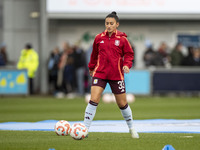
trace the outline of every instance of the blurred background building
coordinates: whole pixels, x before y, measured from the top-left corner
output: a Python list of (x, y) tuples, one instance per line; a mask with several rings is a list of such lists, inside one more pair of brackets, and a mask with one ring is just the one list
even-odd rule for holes
[[(170, 54), (172, 50), (178, 42), (183, 44), (182, 54), (187, 56), (187, 46), (200, 47), (200, 30), (199, 26), (200, 22), (200, 10), (198, 7), (200, 2), (196, 0), (187, 0), (183, 1), (179, 0), (175, 1), (165, 0), (121, 0), (117, 1), (113, 0), (0, 0), (0, 42), (6, 44), (7, 55), (12, 62), (17, 62), (19, 58), (21, 49), (24, 47), (25, 43), (30, 42), (39, 55), (40, 63), (35, 82), (36, 88), (40, 93), (47, 93), (48, 89), (47, 72), (47, 62), (50, 52), (57, 46), (61, 46), (63, 42), (67, 42), (72, 45), (77, 45), (82, 48), (85, 52), (90, 48), (96, 34), (101, 33), (104, 29), (104, 19), (106, 15), (112, 11), (116, 11), (118, 13), (120, 20), (120, 25), (119, 29), (127, 34), (129, 39), (135, 50), (135, 69), (144, 69), (146, 68), (143, 56), (147, 47), (152, 46), (157, 52), (162, 42), (164, 42), (167, 46), (167, 53)], [(12, 64), (11, 66), (16, 66)]]

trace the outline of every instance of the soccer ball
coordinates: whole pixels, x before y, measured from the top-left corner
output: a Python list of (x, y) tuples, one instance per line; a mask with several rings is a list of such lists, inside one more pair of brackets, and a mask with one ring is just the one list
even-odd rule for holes
[(76, 123), (72, 125), (70, 130), (70, 134), (72, 138), (76, 140), (80, 140), (84, 139), (87, 135), (88, 134), (88, 130), (85, 126), (84, 124), (80, 123)]
[(91, 94), (86, 94), (85, 97), (85, 102), (88, 103), (89, 102), (91, 98)]
[(104, 93), (102, 99), (104, 103), (110, 103), (115, 102), (115, 98), (113, 94), (110, 94), (106, 93), (105, 95)]
[(68, 135), (70, 131), (70, 125), (68, 121), (64, 120), (61, 120), (57, 122), (54, 127), (55, 131), (57, 135), (62, 136), (60, 135), (64, 136)]
[(135, 100), (135, 96), (132, 94), (126, 94), (127, 102), (129, 103), (133, 103)]

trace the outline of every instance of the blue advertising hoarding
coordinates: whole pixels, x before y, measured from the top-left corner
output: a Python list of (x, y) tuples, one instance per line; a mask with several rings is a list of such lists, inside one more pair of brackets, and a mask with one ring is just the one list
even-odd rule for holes
[(191, 72), (185, 71), (184, 73), (183, 71), (169, 72), (155, 71), (153, 74), (152, 82), (153, 92), (155, 93), (159, 93), (176, 92), (199, 92), (200, 90), (200, 71), (198, 70)]
[(4, 69), (6, 70), (0, 70), (0, 95), (17, 94), (28, 94), (28, 80), (27, 71), (25, 70), (8, 70)]
[[(150, 82), (151, 79), (150, 78), (151, 74), (150, 71), (146, 70), (129, 70), (131, 71), (127, 74), (125, 74), (125, 81), (126, 93), (139, 94), (143, 95), (147, 95), (150, 94), (151, 91)], [(106, 89), (105, 87), (104, 93), (111, 93), (111, 90), (109, 84), (107, 84)]]

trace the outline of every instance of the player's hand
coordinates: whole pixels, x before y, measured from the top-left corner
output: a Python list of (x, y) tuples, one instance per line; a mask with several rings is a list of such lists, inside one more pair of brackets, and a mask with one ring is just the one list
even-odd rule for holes
[(123, 69), (124, 73), (129, 73), (129, 67), (127, 66), (123, 66)]
[(89, 72), (90, 76), (94, 76), (93, 75), (94, 70), (89, 70)]

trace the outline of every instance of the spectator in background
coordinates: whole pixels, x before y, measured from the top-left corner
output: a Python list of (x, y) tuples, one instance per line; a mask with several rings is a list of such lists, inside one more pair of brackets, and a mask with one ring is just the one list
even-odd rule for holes
[(17, 64), (17, 68), (20, 69), (27, 69), (28, 73), (29, 83), (29, 92), (30, 94), (34, 94), (34, 82), (33, 80), (35, 76), (35, 74), (38, 68), (39, 62), (38, 56), (37, 52), (33, 49), (31, 44), (29, 43), (26, 44), (24, 49), (22, 49), (21, 54), (21, 55)]
[(188, 66), (200, 66), (200, 49), (199, 48), (188, 48), (188, 51), (190, 49), (190, 52), (188, 56), (184, 59), (183, 64), (183, 65)]
[(193, 53), (194, 47), (190, 46), (187, 48), (188, 52), (187, 56), (185, 57), (184, 58), (182, 62), (182, 65), (185, 66), (190, 66), (191, 62), (192, 59), (193, 61)]
[(172, 51), (170, 55), (171, 59), (171, 65), (174, 66), (180, 66), (182, 63), (184, 57), (182, 53), (182, 51), (183, 45), (181, 43), (177, 43), (175, 47)]
[(63, 77), (63, 71), (66, 64), (67, 59), (68, 55), (67, 52), (68, 54), (69, 44), (66, 42), (65, 41), (62, 45), (62, 53), (61, 51), (58, 65), (58, 75), (57, 84), (59, 88), (59, 90), (63, 91), (60, 89), (62, 89)]
[(56, 49), (55, 47), (53, 51), (52, 51), (48, 60), (48, 73), (49, 89), (51, 94), (54, 90), (54, 92), (58, 90), (57, 82), (58, 72), (58, 65), (60, 57), (59, 53), (59, 49), (57, 46)]
[(195, 48), (193, 52), (193, 58), (194, 62), (193, 66), (200, 66), (200, 48)]
[(155, 51), (154, 51), (152, 43), (151, 43), (148, 39), (145, 43), (146, 48), (143, 58), (146, 68), (147, 67), (151, 66), (155, 66)]
[(57, 77), (58, 93), (57, 91), (56, 96), (57, 98), (61, 98), (65, 95), (63, 94), (71, 93), (73, 92), (74, 82), (74, 75), (73, 60), (74, 62), (72, 55), (73, 50), (67, 42), (64, 42), (62, 46), (63, 48), (62, 52), (60, 53), (60, 57), (58, 65), (58, 79)]
[(155, 61), (155, 65), (158, 66), (165, 66), (169, 65), (169, 56), (167, 52), (167, 44), (165, 42), (161, 42), (160, 46), (159, 47), (157, 53), (156, 51)]
[[(134, 52), (134, 57), (136, 56), (136, 46), (133, 44), (131, 44), (133, 52)], [(132, 67), (136, 66), (136, 62), (135, 59), (133, 59), (133, 62)]]
[[(90, 68), (86, 67), (86, 73), (85, 71), (86, 75), (85, 73), (87, 79), (85, 83), (86, 91), (88, 93), (90, 93), (90, 89), (91, 83), (92, 82), (91, 78), (89, 74), (89, 69)], [(91, 54), (93, 49), (93, 45), (91, 45), (85, 53), (86, 57), (86, 65), (89, 63)]]
[(73, 53), (74, 63), (75, 71), (76, 79), (77, 89), (78, 95), (83, 96), (84, 92), (85, 92), (84, 89), (84, 77), (86, 69), (85, 70), (86, 66), (86, 56), (83, 50), (77, 46), (74, 46), (73, 49)]
[(7, 63), (7, 57), (6, 48), (6, 44), (4, 43), (2, 43), (0, 47), (0, 66), (5, 66)]
[(75, 85), (75, 75), (74, 70), (75, 72), (74, 65), (73, 51), (72, 47), (69, 47), (67, 51), (67, 58), (66, 63), (64, 67), (63, 78), (63, 84), (64, 92), (67, 94), (68, 98), (73, 98), (74, 96), (73, 91), (74, 93)]

